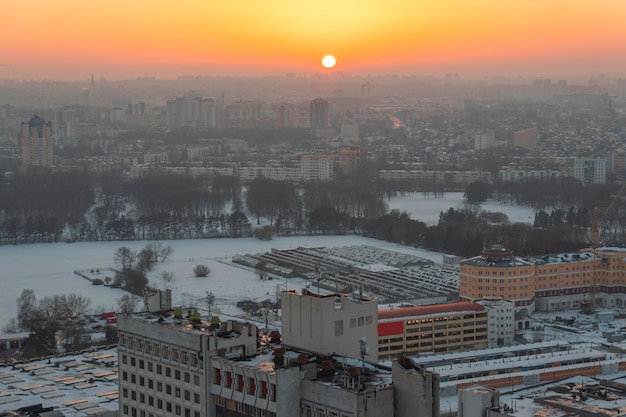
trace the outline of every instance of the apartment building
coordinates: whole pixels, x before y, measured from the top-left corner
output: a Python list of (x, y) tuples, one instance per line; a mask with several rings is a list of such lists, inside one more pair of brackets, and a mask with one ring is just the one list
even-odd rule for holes
[[(283, 293), (283, 315), (288, 317), (286, 323), (287, 333), (281, 345), (259, 332), (255, 325), (244, 322), (230, 321), (217, 324), (212, 320), (203, 320), (196, 311), (183, 314), (181, 309), (168, 310), (168, 295), (150, 301), (153, 311), (118, 317), (120, 415), (136, 417), (184, 416), (189, 417), (245, 417), (353, 417), (384, 416), (410, 417), (419, 406), (425, 417), (439, 416), (439, 376), (406, 358), (393, 362), (391, 370), (367, 359), (377, 359), (377, 353), (363, 350), (362, 335), (370, 335), (374, 347), (376, 342), (376, 302), (370, 299), (340, 294), (318, 296), (305, 291), (301, 294), (290, 291)], [(354, 356), (335, 354), (342, 350)], [(302, 351), (288, 346), (303, 346)], [(350, 327), (351, 319), (355, 319), (354, 327)], [(312, 334), (320, 337), (314, 341)]]
[(22, 122), (21, 127), (21, 136), (22, 154), (21, 161), (23, 166), (29, 167), (47, 167), (53, 165), (53, 146), (52, 123), (44, 121), (41, 117), (35, 115), (27, 122)]
[(574, 158), (574, 169), (573, 176), (585, 185), (598, 184), (604, 184), (606, 181), (606, 158)]
[(300, 159), (301, 167), (300, 165), (301, 173), (301, 180), (306, 182), (313, 181), (327, 181), (333, 179), (333, 171), (334, 161), (332, 155), (303, 155)]

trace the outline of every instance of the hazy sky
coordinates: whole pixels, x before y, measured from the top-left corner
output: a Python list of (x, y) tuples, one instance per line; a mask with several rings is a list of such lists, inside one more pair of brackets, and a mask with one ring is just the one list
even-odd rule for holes
[(337, 60), (335, 71), (364, 74), (387, 73), (441, 74), (450, 72), (466, 76), (503, 74), (513, 76), (596, 75), (605, 74), (626, 76), (626, 0), (226, 0), (0, 0), (0, 65), (0, 80), (8, 77), (7, 65), (14, 66), (17, 79), (85, 79), (93, 72), (96, 78), (118, 79), (145, 76), (172, 78), (179, 75), (280, 75), (290, 72), (300, 75), (323, 71), (319, 61), (324, 54), (333, 54)]

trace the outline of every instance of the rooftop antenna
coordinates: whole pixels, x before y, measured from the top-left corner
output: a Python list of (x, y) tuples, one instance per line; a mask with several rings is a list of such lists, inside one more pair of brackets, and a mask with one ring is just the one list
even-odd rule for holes
[(360, 354), (362, 362), (362, 372), (366, 371), (365, 370), (365, 357), (369, 355), (369, 348), (367, 345), (367, 340), (365, 336), (362, 336), (359, 340)]

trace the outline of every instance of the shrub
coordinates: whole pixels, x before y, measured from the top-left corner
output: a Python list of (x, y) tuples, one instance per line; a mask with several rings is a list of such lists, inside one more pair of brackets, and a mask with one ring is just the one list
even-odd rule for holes
[(209, 267), (203, 264), (199, 264), (195, 266), (193, 270), (196, 277), (207, 277), (210, 272), (210, 271)]
[(103, 285), (104, 283), (102, 279), (96, 278), (92, 280), (92, 284), (95, 285)]

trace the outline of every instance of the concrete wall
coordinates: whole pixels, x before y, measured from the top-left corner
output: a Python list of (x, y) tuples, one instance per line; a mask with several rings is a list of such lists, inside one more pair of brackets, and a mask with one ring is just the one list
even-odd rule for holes
[(361, 358), (359, 340), (364, 336), (367, 340), (369, 355), (365, 358), (371, 362), (378, 362), (378, 333), (377, 326), (378, 318), (377, 301), (342, 295), (317, 296), (303, 289), (303, 294), (292, 292), (282, 292), (282, 330), (283, 344), (298, 349), (325, 355), (337, 354), (354, 358)]
[(416, 410), (420, 410), (420, 416), (427, 417), (439, 417), (440, 398), (439, 375), (428, 371), (423, 372), (413, 367), (406, 368), (397, 361), (392, 362), (392, 372), (394, 395), (394, 417), (411, 417), (415, 416)]

